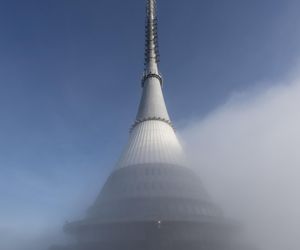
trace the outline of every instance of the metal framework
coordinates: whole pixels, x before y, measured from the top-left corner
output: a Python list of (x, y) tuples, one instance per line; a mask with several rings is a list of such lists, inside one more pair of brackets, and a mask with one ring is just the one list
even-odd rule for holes
[(158, 38), (157, 25), (158, 21), (157, 20), (157, 13), (156, 0), (147, 0), (146, 15), (145, 36), (145, 72), (147, 69), (147, 65), (151, 62), (149, 61), (154, 60), (157, 64), (160, 60)]

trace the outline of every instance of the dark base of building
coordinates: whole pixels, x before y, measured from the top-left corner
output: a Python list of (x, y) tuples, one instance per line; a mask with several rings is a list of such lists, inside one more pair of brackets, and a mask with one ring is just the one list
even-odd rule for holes
[(105, 242), (93, 245), (94, 244), (77, 245), (65, 247), (59, 247), (51, 248), (51, 250), (211, 250), (224, 250), (224, 248), (218, 248), (220, 249), (204, 247), (201, 243), (197, 242), (182, 242), (174, 241), (171, 243), (160, 243), (146, 242), (142, 241), (140, 242), (136, 242), (115, 242), (105, 243)]
[[(88, 235), (89, 230), (85, 231), (87, 233), (85, 241), (78, 242), (77, 244), (63, 247), (53, 247), (49, 250), (246, 250), (247, 248), (239, 246), (235, 243), (231, 241), (232, 228), (224, 225), (218, 225), (211, 223), (177, 222), (163, 222), (153, 221), (155, 222), (133, 223), (119, 223), (98, 227), (97, 231), (95, 224), (90, 230), (93, 235)], [(98, 232), (96, 236), (94, 233)]]

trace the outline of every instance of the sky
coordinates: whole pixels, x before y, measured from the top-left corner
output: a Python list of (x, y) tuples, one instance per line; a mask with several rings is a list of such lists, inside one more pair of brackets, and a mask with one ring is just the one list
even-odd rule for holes
[[(26, 0), (0, 0), (0, 161), (0, 249), (20, 250), (20, 242), (26, 242), (31, 250), (33, 241), (37, 244), (45, 238), (59, 234), (64, 221), (80, 218), (96, 196), (113, 167), (128, 137), (128, 132), (136, 113), (141, 91), (140, 81), (143, 70), (145, 1), (137, 0), (126, 1), (116, 0)], [(296, 0), (212, 0), (200, 1), (158, 0), (159, 38), (161, 57), (160, 70), (164, 77), (164, 95), (173, 121), (193, 160), (199, 162), (199, 172), (212, 195), (229, 214), (239, 209), (241, 205), (234, 202), (233, 194), (249, 198), (243, 204), (255, 204), (258, 223), (266, 214), (261, 208), (277, 207), (276, 201), (281, 204), (290, 204), (289, 209), (300, 207), (295, 190), (300, 190), (294, 178), (299, 177), (300, 162), (296, 149), (300, 147), (299, 110), (299, 81), (300, 17), (298, 13), (300, 2)], [(272, 235), (281, 234), (289, 235), (275, 246), (279, 249), (297, 250), (299, 246), (295, 240), (295, 221), (300, 220), (299, 213), (279, 207), (268, 220), (274, 221), (280, 216), (284, 218), (288, 232), (277, 231)], [(270, 242), (271, 235), (265, 235), (264, 239), (258, 239), (266, 250), (275, 248)], [(238, 186), (244, 184), (247, 196), (234, 193)], [(245, 209), (238, 218), (252, 218), (251, 209)], [(285, 182), (291, 185), (278, 185), (281, 176)], [(251, 231), (256, 231), (254, 226), (245, 219)], [(271, 189), (282, 193), (270, 196)], [(278, 221), (275, 228), (281, 227), (283, 219)], [(267, 220), (260, 227), (271, 225)], [(250, 192), (253, 182), (259, 182)], [(293, 215), (287, 219), (281, 213)], [(288, 249), (279, 244), (290, 244)], [(267, 203), (266, 197), (274, 197)]]

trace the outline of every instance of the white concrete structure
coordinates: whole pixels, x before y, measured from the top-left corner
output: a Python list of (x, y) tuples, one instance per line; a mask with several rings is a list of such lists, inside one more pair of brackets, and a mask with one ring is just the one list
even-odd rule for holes
[(162, 91), (162, 78), (158, 69), (158, 56), (157, 25), (155, 1), (148, 1), (146, 25), (145, 66), (144, 77), (142, 81), (143, 92), (135, 122), (131, 129), (129, 141), (125, 148), (123, 153), (117, 165), (118, 168), (140, 164), (159, 163), (178, 165), (182, 166), (185, 165), (185, 155), (172, 126), (165, 103)]
[(167, 111), (162, 91), (162, 79), (158, 69), (158, 62), (157, 25), (155, 9), (156, 0), (147, 0), (145, 67), (144, 76), (142, 82), (143, 92), (138, 112), (130, 133), (129, 141), (114, 170), (109, 176), (94, 203), (89, 209), (84, 219), (66, 224), (65, 231), (73, 235), (77, 241), (72, 245), (61, 247), (54, 247), (55, 250), (250, 250), (240, 245), (235, 239), (236, 228), (223, 217), (219, 208), (212, 202), (203, 186), (199, 177), (191, 168), (186, 167), (184, 152), (175, 133)]
[(141, 167), (145, 164), (154, 163), (162, 163), (175, 165), (182, 166), (185, 164), (185, 159), (183, 151), (181, 146), (179, 142), (171, 125), (166, 122), (158, 120), (150, 119), (136, 125), (132, 131), (130, 135), (129, 141), (117, 165), (120, 168), (128, 166), (140, 165)]

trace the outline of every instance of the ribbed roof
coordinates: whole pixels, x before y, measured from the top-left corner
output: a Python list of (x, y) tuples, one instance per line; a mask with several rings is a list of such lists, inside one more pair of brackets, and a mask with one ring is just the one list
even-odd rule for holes
[(149, 120), (140, 123), (134, 128), (130, 135), (129, 141), (117, 165), (120, 168), (134, 165), (154, 163), (161, 163), (179, 165), (184, 165), (184, 154), (181, 146), (177, 138), (173, 129), (167, 122), (158, 120)]

